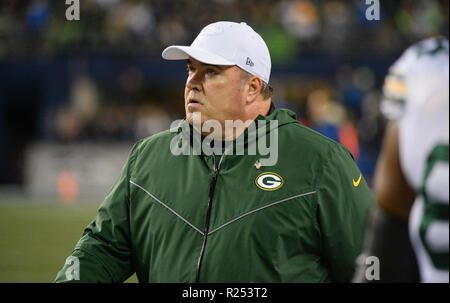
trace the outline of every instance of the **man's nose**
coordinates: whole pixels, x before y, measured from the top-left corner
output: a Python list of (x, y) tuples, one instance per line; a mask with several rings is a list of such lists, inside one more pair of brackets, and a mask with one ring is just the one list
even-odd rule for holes
[(197, 71), (189, 75), (186, 83), (186, 87), (190, 89), (199, 91), (201, 90), (202, 76), (200, 72), (198, 71)]

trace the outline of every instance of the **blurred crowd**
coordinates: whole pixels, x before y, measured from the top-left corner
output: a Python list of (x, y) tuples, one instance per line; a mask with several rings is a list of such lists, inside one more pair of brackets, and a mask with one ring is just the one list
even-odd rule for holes
[[(67, 75), (55, 77), (65, 79), (59, 94), (52, 92), (42, 94), (35, 108), (37, 130), (29, 140), (50, 140), (63, 143), (84, 141), (121, 140), (134, 141), (168, 128), (172, 121), (183, 117), (183, 81), (159, 80), (157, 84), (146, 78), (146, 69), (157, 69), (154, 64), (165, 47), (172, 44), (190, 44), (204, 25), (221, 20), (246, 22), (262, 35), (269, 47), (273, 63), (272, 84), (275, 89), (274, 104), (295, 111), (302, 123), (345, 145), (351, 151), (369, 182), (380, 146), (384, 123), (378, 109), (383, 74), (377, 73), (376, 66), (363, 63), (378, 58), (384, 58), (383, 73), (405, 47), (423, 38), (438, 34), (448, 36), (449, 0), (420, 0), (380, 1), (380, 20), (366, 20), (366, 10), (373, 1), (357, 0), (342, 1), (296, 0), (182, 0), (80, 0), (80, 21), (66, 21), (66, 1), (32, 0), (1, 0), (0, 5), (0, 81), (6, 73), (4, 88), (14, 87), (10, 76), (14, 71), (2, 69), (2, 62), (20, 62), (25, 74), (27, 62), (49, 62), (65, 60), (71, 65), (86, 62)], [(76, 61), (80, 58), (101, 58), (104, 65), (124, 62), (125, 67), (116, 74), (100, 79), (84, 59)], [(12, 140), (19, 140), (20, 136), (8, 136), (15, 127), (0, 113), (0, 155)], [(0, 111), (7, 112), (8, 106), (16, 102), (11, 96), (15, 93), (0, 94)], [(145, 58), (149, 64), (140, 66), (125, 63), (136, 58)], [(298, 73), (295, 67), (299, 61), (306, 69)], [(333, 63), (334, 68), (330, 69), (327, 62)], [(304, 73), (313, 70), (313, 74)]]
[(275, 60), (287, 59), (300, 53), (307, 52), (325, 53), (334, 55), (338, 52), (357, 54), (361, 52), (382, 53), (391, 53), (421, 37), (427, 36), (443, 31), (448, 31), (448, 1), (420, 0), (380, 1), (380, 22), (371, 22), (366, 19), (366, 10), (373, 1), (357, 0), (342, 1), (306, 0), (216, 0), (80, 0), (80, 20), (76, 22), (67, 22), (65, 12), (68, 7), (64, 1), (34, 0), (2, 0), (0, 4), (0, 56), (49, 56), (82, 52), (111, 53), (126, 55), (158, 55), (162, 47), (172, 44), (184, 44), (190, 42), (204, 25), (217, 20), (241, 21), (245, 20), (263, 36), (271, 47), (271, 52)]

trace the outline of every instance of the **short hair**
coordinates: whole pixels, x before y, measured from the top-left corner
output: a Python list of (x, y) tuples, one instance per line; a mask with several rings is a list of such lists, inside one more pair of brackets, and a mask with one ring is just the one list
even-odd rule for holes
[[(273, 95), (273, 87), (267, 83), (263, 81), (262, 82), (262, 87), (260, 92), (265, 100), (271, 98)], [(253, 75), (251, 74), (246, 71), (241, 69), (242, 70), (243, 80), (244, 78), (246, 80), (255, 75)]]

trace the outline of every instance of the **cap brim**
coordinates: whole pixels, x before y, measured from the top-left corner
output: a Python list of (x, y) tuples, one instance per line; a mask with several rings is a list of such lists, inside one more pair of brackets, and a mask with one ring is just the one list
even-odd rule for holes
[(227, 60), (220, 56), (214, 54), (210, 52), (188, 46), (181, 46), (175, 45), (166, 48), (162, 53), (162, 57), (167, 60), (179, 60), (188, 59), (190, 56), (196, 60), (206, 64), (217, 65), (235, 65), (235, 63)]

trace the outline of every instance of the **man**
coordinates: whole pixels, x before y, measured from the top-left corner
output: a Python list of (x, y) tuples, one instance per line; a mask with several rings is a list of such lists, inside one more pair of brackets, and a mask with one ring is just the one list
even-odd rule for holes
[[(363, 229), (372, 200), (371, 192), (347, 149), (341, 145), (301, 125), (290, 110), (273, 109), (269, 84), (271, 64), (268, 48), (262, 38), (246, 23), (218, 22), (205, 27), (190, 46), (170, 46), (162, 52), (163, 58), (170, 60), (187, 60), (188, 74), (185, 89), (186, 119), (176, 127), (138, 142), (133, 148), (121, 174), (100, 208), (97, 218), (87, 227), (66, 264), (56, 277), (56, 282), (122, 282), (135, 272), (140, 282), (350, 282), (354, 270), (356, 257), (362, 249)], [(276, 161), (269, 161), (260, 144), (268, 138)], [(225, 130), (220, 135), (215, 131), (217, 127)]]
[[(416, 44), (406, 50), (390, 69), (384, 85), (384, 99), (381, 105), (382, 112), (390, 119), (387, 129), (375, 176), (375, 193), (378, 207), (373, 211), (365, 255), (379, 257), (379, 282), (449, 282), (449, 225), (448, 221), (449, 207), (449, 56), (448, 40), (443, 38), (432, 38)], [(355, 282), (371, 282), (365, 272), (369, 269), (363, 261), (355, 278)]]

